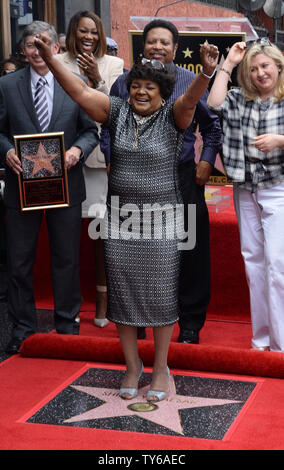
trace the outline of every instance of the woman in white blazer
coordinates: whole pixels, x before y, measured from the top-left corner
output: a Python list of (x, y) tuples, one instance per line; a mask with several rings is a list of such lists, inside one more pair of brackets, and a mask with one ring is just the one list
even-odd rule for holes
[[(59, 61), (72, 72), (85, 76), (90, 86), (108, 95), (112, 85), (119, 75), (123, 73), (124, 61), (120, 58), (106, 55), (107, 47), (105, 31), (101, 19), (91, 11), (79, 11), (71, 18), (66, 35), (66, 53), (56, 55)], [(104, 155), (98, 146), (87, 158), (83, 169), (85, 180), (87, 197), (83, 204), (82, 211), (82, 217), (91, 218), (103, 218), (106, 210), (107, 182), (107, 175)], [(100, 328), (108, 324), (106, 317), (107, 294), (104, 265), (103, 245), (102, 239), (94, 240), (95, 254), (96, 302), (96, 315), (93, 323)], [(100, 124), (97, 125), (100, 133)]]

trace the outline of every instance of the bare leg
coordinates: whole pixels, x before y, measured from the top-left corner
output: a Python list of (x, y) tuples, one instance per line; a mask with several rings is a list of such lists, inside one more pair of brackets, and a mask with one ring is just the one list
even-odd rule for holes
[[(153, 370), (152, 380), (150, 388), (152, 390), (166, 392), (168, 388), (169, 381), (167, 365), (168, 353), (171, 337), (174, 325), (169, 325), (162, 327), (154, 327), (153, 329), (155, 348), (155, 356)], [(155, 395), (147, 397), (148, 401), (155, 401)]]
[[(121, 384), (121, 388), (138, 388), (138, 384), (139, 374), (141, 370), (141, 363), (138, 352), (137, 339), (137, 328), (132, 326), (116, 324), (117, 329), (124, 355), (126, 363), (126, 373)], [(130, 394), (124, 394), (122, 398), (130, 398)]]
[(96, 290), (96, 319), (103, 319), (106, 317), (107, 303), (107, 294), (104, 263), (103, 243), (101, 239), (99, 239), (94, 241), (95, 263)]

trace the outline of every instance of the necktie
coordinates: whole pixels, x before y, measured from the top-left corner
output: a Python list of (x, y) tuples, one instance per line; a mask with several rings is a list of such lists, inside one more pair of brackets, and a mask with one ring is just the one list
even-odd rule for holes
[(47, 130), (49, 122), (48, 107), (45, 89), (46, 81), (42, 76), (38, 81), (36, 87), (35, 95), (34, 100), (34, 104), (37, 115), (40, 125), (42, 132), (44, 132)]

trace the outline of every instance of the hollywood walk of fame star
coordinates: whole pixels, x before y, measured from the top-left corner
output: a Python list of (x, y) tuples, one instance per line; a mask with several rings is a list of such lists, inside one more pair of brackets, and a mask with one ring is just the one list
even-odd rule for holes
[[(147, 405), (145, 398), (150, 385), (143, 387), (139, 390), (138, 396), (131, 400), (124, 400), (120, 398), (118, 390), (107, 388), (100, 388), (88, 386), (81, 386), (71, 385), (75, 390), (86, 393), (103, 401), (103, 404), (86, 412), (65, 420), (64, 423), (73, 423), (83, 421), (105, 418), (112, 418), (120, 416), (137, 416), (169, 429), (181, 435), (185, 435), (183, 429), (179, 413), (179, 410), (193, 408), (219, 406), (234, 403), (240, 403), (240, 401), (224, 399), (220, 399), (179, 395), (176, 394), (174, 378), (170, 376), (168, 395), (166, 399), (157, 403), (153, 410), (145, 405)], [(133, 406), (134, 410), (130, 406), (137, 404), (137, 407)]]
[(182, 51), (184, 54), (184, 58), (188, 58), (186, 57), (192, 58), (192, 55), (194, 51), (190, 50), (189, 49), (187, 46), (186, 50)]
[(33, 177), (43, 169), (45, 169), (53, 175), (56, 174), (55, 170), (51, 162), (58, 156), (58, 153), (48, 154), (45, 149), (41, 141), (40, 143), (36, 154), (32, 155), (23, 155), (23, 158), (30, 161), (34, 163), (34, 165), (32, 173), (32, 177)]

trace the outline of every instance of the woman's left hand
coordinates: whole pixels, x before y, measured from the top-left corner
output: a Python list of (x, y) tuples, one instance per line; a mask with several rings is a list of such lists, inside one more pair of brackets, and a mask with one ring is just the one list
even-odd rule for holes
[(263, 134), (254, 138), (254, 142), (251, 142), (251, 145), (255, 147), (259, 150), (265, 153), (267, 153), (275, 149), (276, 148), (283, 147), (284, 143), (284, 136), (275, 134)]
[(78, 55), (76, 60), (79, 67), (83, 69), (84, 73), (87, 77), (94, 85), (95, 88), (102, 79), (100, 74), (99, 71), (98, 65), (94, 56), (84, 53)]
[(206, 41), (205, 42), (201, 47), (200, 50), (201, 63), (202, 63), (204, 73), (210, 76), (214, 71), (216, 68), (218, 62), (219, 52), (219, 51), (216, 45), (210, 44)]

